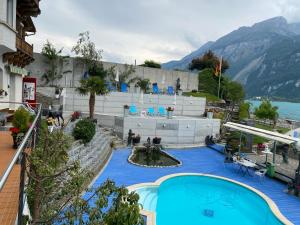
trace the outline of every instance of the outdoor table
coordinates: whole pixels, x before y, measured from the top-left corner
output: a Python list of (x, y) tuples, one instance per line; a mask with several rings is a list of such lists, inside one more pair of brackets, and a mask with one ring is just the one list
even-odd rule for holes
[(261, 152), (266, 155), (265, 165), (267, 163), (268, 159), (268, 155), (273, 155), (273, 153), (269, 150), (268, 149)]
[[(257, 166), (256, 165), (256, 164), (247, 160), (243, 159), (241, 160), (237, 160), (236, 163), (238, 164), (240, 168), (239, 167), (239, 172), (243, 172), (242, 173), (244, 177), (247, 173), (250, 176), (252, 176), (249, 171), (249, 169), (251, 169)], [(245, 170), (242, 169), (245, 168)]]

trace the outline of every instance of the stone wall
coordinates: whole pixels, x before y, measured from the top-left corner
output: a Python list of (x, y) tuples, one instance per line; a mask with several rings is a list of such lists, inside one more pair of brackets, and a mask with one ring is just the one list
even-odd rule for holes
[[(188, 72), (166, 70), (160, 69), (137, 66), (135, 66), (135, 73), (131, 75), (129, 79), (136, 77), (147, 78), (153, 83), (157, 82), (160, 89), (165, 89), (169, 86), (175, 87), (177, 78), (180, 78), (181, 82), (181, 89), (184, 91), (189, 91), (194, 89), (198, 89), (198, 78), (197, 74)], [(61, 79), (54, 83), (54, 85), (58, 85), (62, 87), (77, 87), (85, 71), (84, 65), (77, 60), (73, 58), (67, 58), (58, 68), (59, 72), (64, 76)], [(42, 75), (50, 68), (44, 56), (40, 54), (36, 53), (34, 55), (35, 61), (25, 68), (30, 72), (30, 75), (38, 78), (38, 86), (43, 86), (44, 83), (41, 79)], [(115, 67), (115, 71), (117, 70), (121, 72), (125, 70), (125, 65), (116, 63), (102, 62), (105, 68)]]
[[(110, 156), (112, 152), (111, 145), (110, 147), (111, 142), (111, 138), (99, 129), (97, 129), (97, 131), (94, 137), (89, 143), (85, 145), (80, 143), (79, 141), (74, 142), (73, 146), (72, 147), (69, 151), (68, 153), (71, 161), (79, 160), (82, 168), (93, 172), (97, 173), (99, 169), (103, 167)], [(67, 133), (68, 133), (72, 132), (68, 128)], [(73, 126), (71, 125), (70, 125), (72, 130)]]

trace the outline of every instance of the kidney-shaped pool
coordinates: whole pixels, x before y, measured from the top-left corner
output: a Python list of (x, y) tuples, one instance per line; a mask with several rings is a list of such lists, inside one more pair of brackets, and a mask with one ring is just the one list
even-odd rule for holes
[(161, 225), (227, 225), (272, 225), (293, 224), (282, 215), (273, 201), (257, 190), (251, 187), (235, 181), (226, 178), (209, 175), (199, 174), (173, 174), (161, 178), (154, 183), (141, 184), (130, 186), (128, 190), (135, 191), (139, 194), (140, 198), (139, 202), (143, 206), (143, 210), (149, 215), (155, 213), (156, 217), (152, 224)]

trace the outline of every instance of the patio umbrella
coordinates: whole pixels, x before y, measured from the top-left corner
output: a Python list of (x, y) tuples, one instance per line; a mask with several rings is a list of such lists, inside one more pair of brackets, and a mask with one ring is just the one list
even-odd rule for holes
[(173, 105), (176, 105), (177, 103), (176, 91), (174, 95), (174, 100)]
[(144, 98), (143, 94), (144, 95), (143, 91), (141, 91), (140, 94), (139, 102), (141, 106), (141, 110), (140, 110), (142, 114), (143, 109), (144, 99), (142, 98)]
[(119, 71), (117, 68), (116, 73), (115, 79), (116, 83), (116, 88), (117, 90), (117, 85), (119, 81)]

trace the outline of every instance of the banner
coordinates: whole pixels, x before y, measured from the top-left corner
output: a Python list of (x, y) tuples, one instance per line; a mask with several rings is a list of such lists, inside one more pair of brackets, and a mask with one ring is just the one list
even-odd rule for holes
[(24, 77), (23, 80), (23, 100), (24, 102), (28, 102), (32, 107), (35, 107), (36, 99), (36, 78), (28, 77)]

